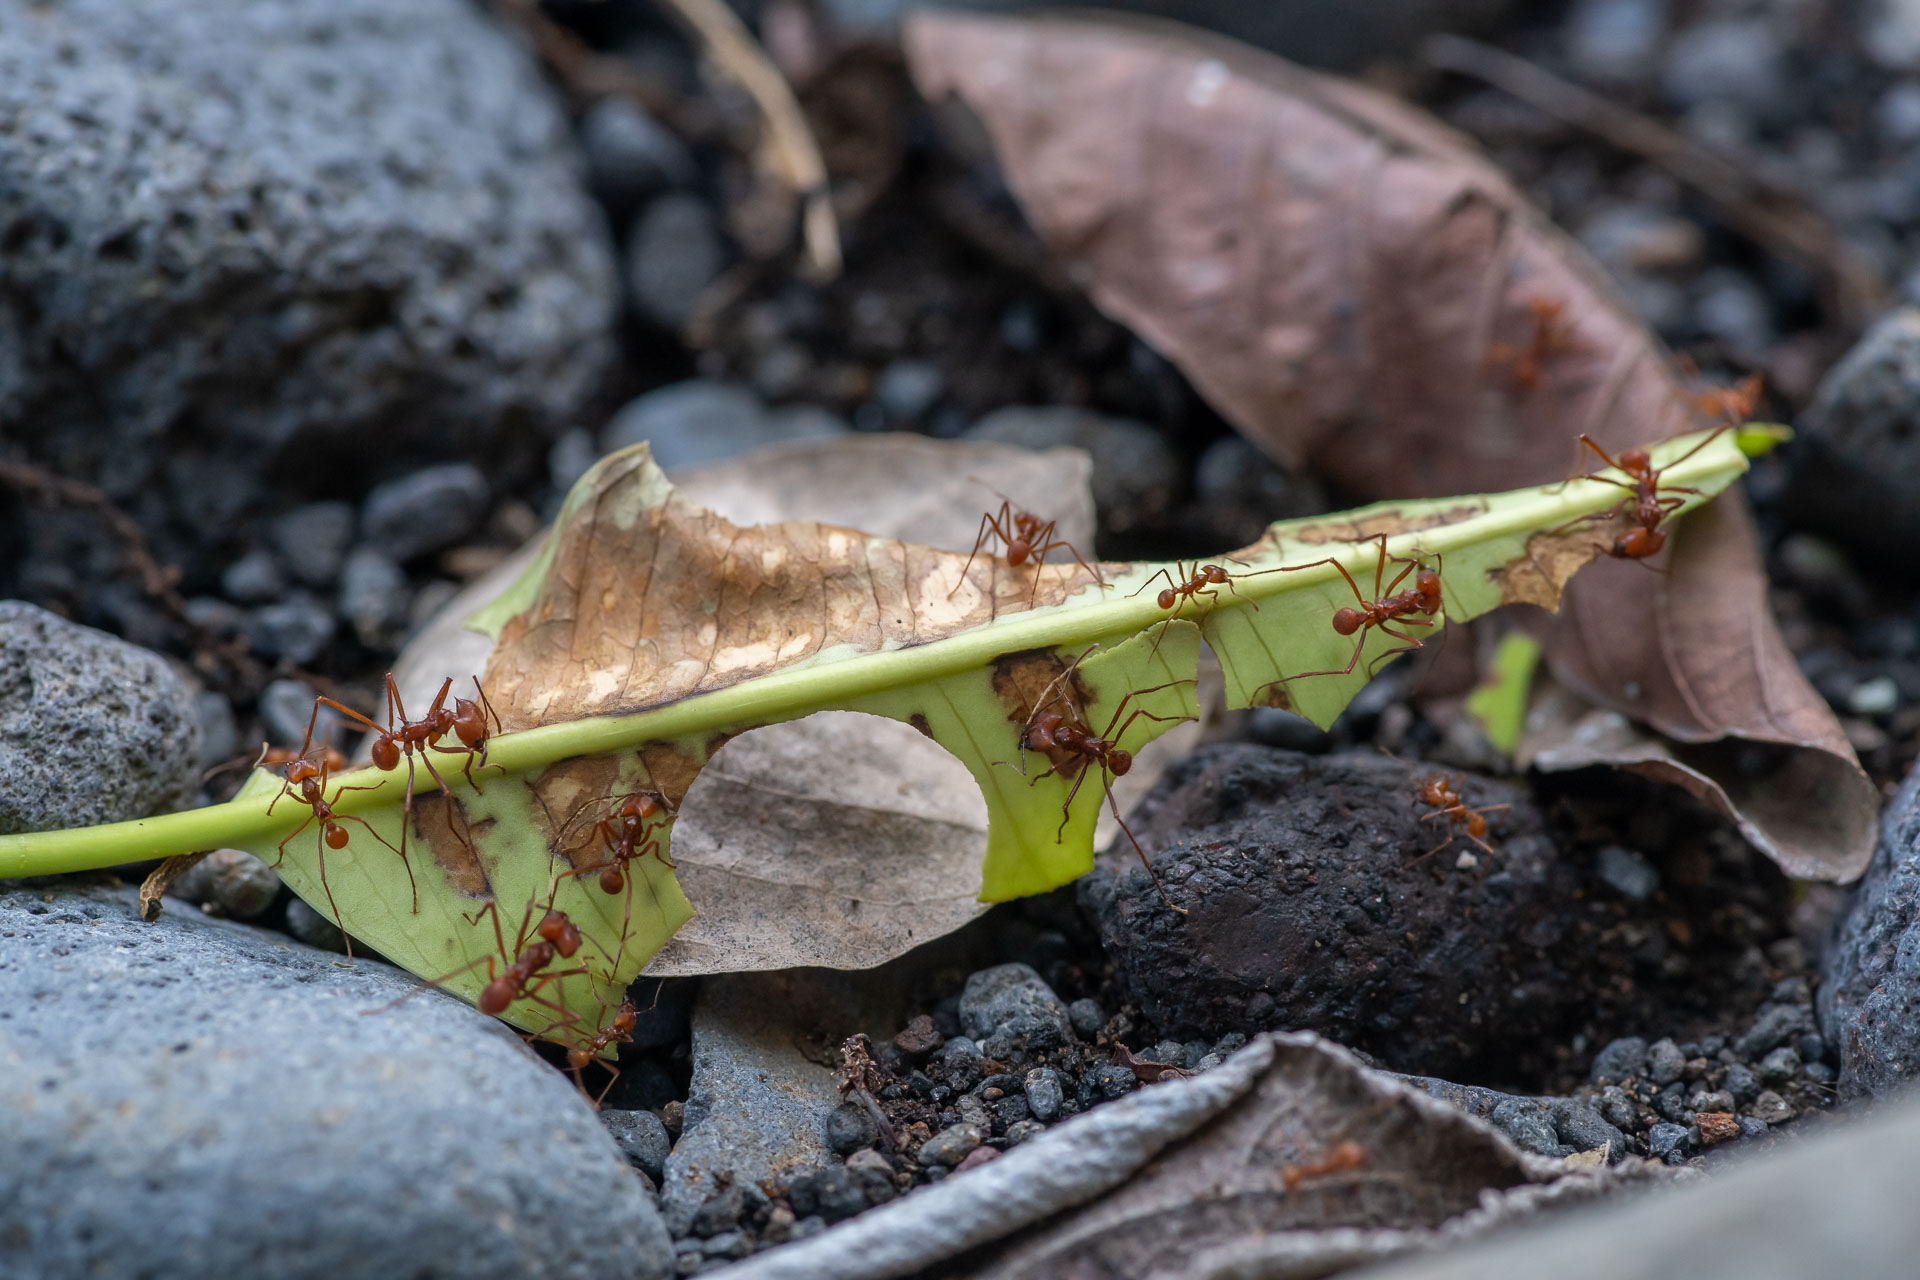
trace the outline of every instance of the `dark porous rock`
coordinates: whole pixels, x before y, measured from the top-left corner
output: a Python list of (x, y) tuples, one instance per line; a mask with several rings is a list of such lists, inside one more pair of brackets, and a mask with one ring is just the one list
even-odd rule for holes
[(1521, 1148), (1547, 1157), (1557, 1157), (1566, 1153), (1561, 1145), (1551, 1116), (1546, 1108), (1529, 1099), (1509, 1098), (1496, 1105), (1488, 1117), (1489, 1122), (1504, 1132)]
[(1074, 1000), (1068, 1007), (1069, 1020), (1073, 1030), (1084, 1039), (1091, 1040), (1101, 1031), (1106, 1022), (1106, 1014), (1097, 1001), (1090, 998)]
[(1799, 1035), (1813, 1030), (1813, 1012), (1809, 1005), (1770, 1004), (1763, 1007), (1752, 1026), (1735, 1042), (1734, 1051), (1739, 1057), (1749, 1060), (1759, 1058), (1780, 1045), (1797, 1042)]
[(865, 1107), (849, 1102), (843, 1102), (828, 1112), (822, 1125), (827, 1146), (838, 1154), (845, 1156), (869, 1146), (878, 1139), (878, 1129)]
[(1034, 1049), (1054, 1049), (1074, 1039), (1065, 1004), (1028, 964), (1010, 963), (974, 973), (968, 978), (961, 997), (960, 1017), (967, 1036), (979, 1042), (998, 1036)]
[(1795, 523), (1842, 543), (1865, 563), (1913, 579), (1920, 571), (1900, 549), (1920, 543), (1920, 448), (1916, 448), (1916, 423), (1920, 423), (1920, 308), (1902, 307), (1882, 317), (1821, 382), (1813, 401), (1795, 424), (1796, 436), (1785, 456), (1790, 460), (1785, 501)]
[(200, 727), (195, 695), (160, 656), (20, 601), (0, 601), (0, 834), (91, 825), (135, 818), (186, 804), (199, 788)]
[(1058, 1117), (1064, 1104), (1064, 1085), (1060, 1073), (1053, 1068), (1043, 1067), (1026, 1072), (1023, 1083), (1024, 1095), (1031, 1118), (1048, 1123)]
[(377, 486), (366, 498), (361, 517), (363, 540), (399, 564), (451, 546), (471, 532), (486, 512), (490, 502), (489, 485), (478, 467), (468, 463), (450, 463), (421, 469)]
[(506, 1027), (382, 964), (312, 951), (281, 935), (181, 912), (140, 923), (131, 889), (12, 888), (0, 894), (0, 1110), (7, 1118), (6, 1160), (0, 1162), (0, 1273), (12, 1276), (272, 1276), (665, 1277), (672, 1267), (670, 1239), (639, 1181), (566, 1077), (540, 1061)]
[[(1871, 863), (1836, 919), (1823, 954), (1817, 1011), (1825, 1044), (1838, 1048), (1840, 1093), (1847, 1098), (1889, 1093), (1920, 1077), (1920, 768), (1908, 775), (1883, 814), (1878, 844)], [(1798, 1051), (1788, 1042), (1759, 1062), (1761, 1080), (1776, 1084), (1798, 1069)]]
[(662, 1179), (665, 1162), (671, 1148), (671, 1140), (661, 1120), (651, 1112), (604, 1108), (599, 1112), (600, 1120), (632, 1165), (646, 1173), (656, 1184)]
[(1184, 480), (1181, 459), (1159, 433), (1139, 422), (1102, 416), (1072, 407), (1012, 406), (987, 415), (963, 432), (965, 438), (1017, 445), (1036, 450), (1067, 446), (1085, 449), (1093, 458), (1091, 485), (1100, 530), (1121, 534), (1163, 518), (1173, 506)]
[(1452, 1076), (1531, 1042), (1550, 1041), (1557, 1027), (1585, 1013), (1590, 974), (1605, 947), (1625, 948), (1616, 931), (1590, 925), (1586, 871), (1559, 857), (1525, 791), (1484, 778), (1468, 778), (1464, 791), (1474, 805), (1505, 803), (1478, 870), (1458, 870), (1449, 856), (1423, 857), (1436, 838), (1413, 802), (1416, 778), (1405, 763), (1371, 755), (1312, 756), (1243, 744), (1206, 747), (1170, 770), (1133, 817), (1133, 827), (1182, 916), (1169, 910), (1123, 840), (1108, 849), (1079, 891), (1127, 990), (1159, 1031), (1180, 1037), (1273, 1027), (1306, 1027), (1371, 1053), (1394, 1067)]
[(1648, 1066), (1648, 1044), (1642, 1037), (1628, 1037), (1614, 1040), (1608, 1044), (1595, 1056), (1590, 1072), (1591, 1079), (1596, 1083), (1614, 1083), (1645, 1074)]
[(0, 306), (0, 434), (28, 440), (36, 461), (102, 485), (158, 537), (161, 559), (191, 562), (194, 547), (232, 548), (265, 512), (448, 457), (484, 458), (501, 470), (538, 461), (548, 440), (597, 393), (612, 359), (618, 283), (603, 217), (586, 192), (577, 150), (531, 52), (465, 0), (276, 0), (76, 0), (50, 9), (22, 0), (0, 0), (0, 192), (8, 287)]

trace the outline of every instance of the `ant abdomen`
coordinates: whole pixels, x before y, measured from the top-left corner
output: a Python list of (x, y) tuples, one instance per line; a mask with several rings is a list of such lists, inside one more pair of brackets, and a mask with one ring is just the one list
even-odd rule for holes
[(376, 739), (371, 747), (370, 756), (375, 766), (382, 771), (391, 771), (398, 766), (401, 755), (399, 746), (393, 738), (383, 736)]
[(1157, 597), (1158, 608), (1165, 610), (1172, 608), (1177, 597), (1176, 592), (1172, 589), (1166, 589), (1161, 591)]
[(1365, 616), (1359, 611), (1349, 607), (1343, 607), (1334, 614), (1332, 621), (1333, 629), (1342, 636), (1351, 636), (1359, 629), (1365, 620)]
[(1109, 752), (1107, 762), (1110, 772), (1116, 776), (1122, 776), (1129, 773), (1133, 757), (1129, 751), (1117, 748)]

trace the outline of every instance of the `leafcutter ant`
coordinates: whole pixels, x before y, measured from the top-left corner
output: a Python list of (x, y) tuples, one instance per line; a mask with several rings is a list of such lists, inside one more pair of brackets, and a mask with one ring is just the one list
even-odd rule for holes
[(1031, 561), (1035, 567), (1028, 608), (1036, 602), (1040, 577), (1039, 567), (1051, 551), (1061, 548), (1069, 552), (1077, 565), (1091, 575), (1103, 587), (1107, 585), (1100, 571), (1084, 559), (1071, 543), (1055, 537), (1057, 520), (1043, 521), (1033, 513), (1015, 508), (1010, 500), (1003, 497), (999, 510), (983, 514), (978, 535), (960, 576), (948, 595), (949, 600), (964, 582), (974, 560), (993, 538), (1002, 544), (1007, 565), (1017, 570)]
[(1452, 844), (1460, 834), (1459, 828), (1464, 826), (1467, 838), (1491, 855), (1494, 851), (1484, 838), (1488, 829), (1486, 814), (1509, 810), (1510, 804), (1502, 804), (1469, 808), (1459, 790), (1460, 783), (1443, 775), (1433, 775), (1418, 783), (1417, 802), (1432, 806), (1435, 811), (1422, 815), (1421, 821), (1446, 821), (1448, 834), (1441, 842), (1414, 861), (1419, 861), (1440, 852)]
[[(344, 822), (357, 822), (381, 844), (400, 856), (414, 894), (414, 911), (418, 910), (417, 889), (410, 866), (403, 849), (396, 849), (362, 818), (335, 813), (326, 795), (332, 767), (330, 758), (317, 764), (304, 753), (288, 762), (282, 789), (268, 806), (268, 816), (281, 799), (290, 798), (309, 807), (312, 811), (279, 845), (274, 867), (278, 867), (284, 860), (286, 846), (312, 823), (318, 822), (317, 851), (320, 879), (336, 924), (341, 928), (351, 957), (351, 936), (347, 935), (327, 878), (325, 855), (328, 848), (338, 850), (345, 847), (349, 838)], [(376, 790), (381, 783), (367, 786), (342, 786), (335, 789), (333, 800), (348, 791)]]
[(1617, 559), (1644, 560), (1658, 553), (1667, 543), (1667, 533), (1659, 527), (1672, 512), (1685, 505), (1684, 495), (1698, 495), (1697, 488), (1662, 485), (1660, 478), (1664, 472), (1688, 460), (1732, 427), (1725, 424), (1708, 433), (1699, 443), (1660, 469), (1653, 468), (1648, 450), (1636, 446), (1622, 451), (1615, 460), (1583, 433), (1578, 440), (1606, 464), (1630, 477), (1627, 482), (1589, 473), (1584, 479), (1625, 489), (1630, 496), (1611, 509), (1581, 517), (1572, 523), (1612, 521), (1630, 508), (1629, 525), (1604, 552)]
[(1064, 803), (1055, 841), (1062, 840), (1073, 802), (1091, 770), (1098, 766), (1110, 812), (1128, 839), (1167, 906), (1178, 914), (1187, 914), (1167, 894), (1138, 841), (1121, 816), (1112, 792), (1114, 779), (1130, 772), (1134, 756), (1117, 743), (1140, 717), (1159, 722), (1178, 722), (1194, 718), (1186, 715), (1163, 716), (1138, 707), (1128, 715), (1128, 706), (1135, 698), (1195, 681), (1191, 679), (1176, 680), (1130, 692), (1121, 698), (1102, 733), (1094, 734), (1082, 710), (1076, 707), (1071, 693), (1073, 677), (1081, 662), (1095, 650), (1091, 646), (1044, 688), (1020, 734), (1021, 772), (1026, 773), (1026, 754), (1031, 751), (1049, 755), (1049, 768), (1029, 779), (1029, 786), (1053, 775), (1071, 773), (1073, 779)]
[(1334, 1145), (1320, 1160), (1304, 1164), (1283, 1166), (1282, 1180), (1285, 1190), (1290, 1193), (1298, 1189), (1301, 1183), (1339, 1173), (1355, 1171), (1364, 1167), (1367, 1162), (1367, 1152), (1360, 1142), (1345, 1140)]
[(638, 1011), (630, 998), (624, 1000), (607, 1025), (584, 1039), (576, 1042), (556, 1041), (565, 1047), (568, 1066), (582, 1095), (597, 1109), (620, 1077), (621, 1071), (617, 1065), (605, 1064), (610, 1073), (607, 1083), (598, 1096), (588, 1094), (584, 1084), (584, 1072), (605, 1050), (618, 1043), (630, 1043), (637, 1024)]
[[(1148, 578), (1133, 594), (1137, 595), (1156, 580), (1164, 576), (1170, 585), (1160, 591), (1156, 599), (1157, 606), (1169, 613), (1156, 636), (1153, 651), (1157, 653), (1160, 642), (1180, 606), (1187, 600), (1197, 601), (1204, 595), (1210, 604), (1199, 604), (1202, 617), (1211, 603), (1218, 603), (1217, 586), (1224, 586), (1235, 595), (1239, 594), (1232, 584), (1233, 575), (1219, 564), (1204, 564), (1176, 561), (1173, 572), (1163, 567)], [(1276, 570), (1262, 570), (1238, 576), (1259, 576)], [(1248, 600), (1248, 605), (1257, 611), (1258, 605)], [(1184, 575), (1183, 581), (1176, 575)]]
[(641, 788), (623, 797), (590, 830), (589, 839), (598, 839), (606, 855), (604, 861), (568, 873), (572, 878), (596, 873), (601, 890), (610, 895), (626, 893), (622, 933), (622, 950), (631, 920), (633, 881), (632, 862), (650, 853), (669, 869), (676, 867), (666, 856), (659, 837), (647, 834), (657, 818), (662, 826), (672, 823), (676, 815), (664, 796), (656, 791)]
[(1556, 356), (1580, 351), (1584, 348), (1573, 335), (1573, 327), (1564, 319), (1565, 304), (1557, 300), (1537, 296), (1527, 299), (1527, 315), (1530, 326), (1529, 338), (1523, 345), (1491, 341), (1486, 350), (1485, 362), (1488, 367), (1505, 368), (1515, 390), (1528, 393), (1536, 388), (1549, 361)]
[[(1443, 608), (1440, 569), (1427, 567), (1418, 559), (1389, 554), (1386, 549), (1387, 534), (1377, 534), (1378, 552), (1373, 598), (1366, 597), (1339, 559), (1328, 558), (1299, 565), (1283, 566), (1279, 572), (1293, 572), (1331, 564), (1349, 586), (1360, 608), (1342, 607), (1334, 613), (1330, 624), (1340, 636), (1360, 636), (1345, 668), (1299, 673), (1274, 683), (1315, 676), (1349, 675), (1357, 666), (1370, 630), (1375, 630), (1406, 643), (1377, 655), (1367, 666), (1368, 679), (1383, 660), (1424, 647), (1423, 640), (1394, 627), (1431, 627)], [(1383, 576), (1389, 561), (1405, 565), (1389, 583)], [(1396, 589), (1411, 574), (1415, 584), (1403, 592)]]

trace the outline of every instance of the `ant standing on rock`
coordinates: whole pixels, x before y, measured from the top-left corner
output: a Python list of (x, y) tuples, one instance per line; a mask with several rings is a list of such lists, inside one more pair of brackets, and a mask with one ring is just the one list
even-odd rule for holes
[(1510, 809), (1510, 804), (1502, 804), (1468, 808), (1459, 789), (1460, 782), (1443, 775), (1433, 775), (1418, 783), (1416, 803), (1424, 803), (1436, 810), (1422, 816), (1422, 821), (1444, 820), (1447, 824), (1447, 835), (1440, 843), (1414, 860), (1419, 861), (1438, 853), (1450, 846), (1459, 836), (1459, 827), (1464, 826), (1468, 838), (1491, 856), (1494, 851), (1484, 838), (1489, 827), (1485, 815)]
[(1073, 802), (1092, 769), (1098, 767), (1110, 812), (1128, 839), (1167, 906), (1178, 914), (1187, 914), (1167, 894), (1138, 841), (1120, 814), (1112, 791), (1114, 779), (1130, 772), (1134, 756), (1117, 744), (1137, 718), (1169, 723), (1192, 719), (1191, 715), (1163, 716), (1139, 707), (1127, 715), (1128, 704), (1135, 698), (1195, 681), (1191, 679), (1176, 680), (1130, 692), (1121, 698), (1104, 730), (1096, 736), (1082, 712), (1074, 706), (1070, 691), (1074, 673), (1095, 648), (1089, 647), (1044, 689), (1020, 734), (1021, 774), (1026, 774), (1026, 754), (1031, 751), (1049, 755), (1049, 769), (1029, 779), (1029, 786), (1053, 775), (1072, 773), (1073, 780), (1063, 805), (1056, 841), (1062, 839)]
[(1055, 537), (1057, 521), (1042, 521), (1033, 513), (1014, 508), (1010, 500), (1004, 498), (997, 513), (990, 512), (983, 514), (976, 541), (957, 582), (947, 595), (950, 600), (964, 582), (974, 560), (991, 539), (998, 538), (1004, 548), (1005, 559), (1010, 568), (1018, 569), (1032, 560), (1035, 569), (1029, 604), (1031, 609), (1036, 599), (1040, 578), (1038, 567), (1052, 550), (1064, 549), (1072, 555), (1075, 562), (1103, 587), (1107, 585), (1099, 570), (1084, 559), (1071, 543)]

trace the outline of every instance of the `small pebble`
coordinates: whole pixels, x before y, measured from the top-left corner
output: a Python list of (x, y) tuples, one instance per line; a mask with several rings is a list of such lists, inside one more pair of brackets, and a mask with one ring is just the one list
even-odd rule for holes
[(332, 612), (319, 601), (303, 592), (291, 594), (285, 601), (253, 610), (249, 618), (247, 632), (249, 643), (255, 652), (269, 659), (282, 659), (295, 665), (303, 665), (313, 661), (333, 638), (337, 627)]
[(1738, 1041), (1735, 1050), (1739, 1057), (1751, 1061), (1797, 1038), (1799, 1034), (1812, 1029), (1810, 1010), (1801, 1003), (1765, 1005), (1754, 1024)]
[(1689, 1139), (1688, 1130), (1682, 1125), (1671, 1123), (1661, 1123), (1653, 1126), (1647, 1136), (1648, 1152), (1651, 1157), (1665, 1160), (1669, 1164), (1679, 1163), (1679, 1158), (1684, 1160), (1684, 1147)]
[(1768, 1133), (1768, 1126), (1764, 1121), (1751, 1117), (1741, 1117), (1738, 1122), (1741, 1138), (1746, 1139), (1754, 1138)]
[(1601, 879), (1624, 896), (1635, 901), (1643, 901), (1652, 895), (1658, 887), (1660, 878), (1657, 870), (1639, 853), (1617, 845), (1602, 847), (1597, 856), (1596, 869)]
[(1711, 1146), (1737, 1138), (1741, 1131), (1736, 1117), (1724, 1112), (1704, 1111), (1697, 1114), (1696, 1121), (1704, 1145)]
[(1521, 1148), (1549, 1158), (1562, 1155), (1561, 1144), (1548, 1114), (1530, 1099), (1509, 1098), (1497, 1104), (1488, 1117), (1490, 1123), (1504, 1132)]
[(1779, 1094), (1771, 1090), (1766, 1090), (1759, 1093), (1749, 1110), (1752, 1117), (1768, 1125), (1780, 1124), (1792, 1119), (1796, 1113), (1791, 1105)]
[(769, 1212), (767, 1222), (761, 1233), (762, 1244), (777, 1244), (786, 1242), (796, 1221), (795, 1213), (787, 1205), (775, 1205)]
[(240, 748), (237, 723), (231, 705), (225, 696), (212, 690), (203, 690), (195, 695), (195, 711), (200, 730), (200, 766), (203, 771), (224, 763), (233, 757)]
[(1645, 1074), (1648, 1064), (1648, 1043), (1638, 1036), (1612, 1040), (1595, 1056), (1589, 1076), (1595, 1084), (1613, 1083)]
[(971, 1123), (961, 1123), (943, 1130), (922, 1144), (917, 1154), (921, 1165), (941, 1165), (951, 1167), (958, 1164), (985, 1140), (985, 1134), (979, 1126)]
[(979, 1046), (972, 1040), (963, 1036), (954, 1036), (947, 1041), (939, 1057), (940, 1068), (948, 1087), (963, 1091), (971, 1088), (984, 1077), (983, 1059)]
[(1798, 1052), (1790, 1046), (1781, 1046), (1768, 1053), (1757, 1065), (1756, 1074), (1761, 1081), (1768, 1083), (1782, 1083), (1790, 1080), (1801, 1071), (1802, 1060)]
[(295, 749), (302, 743), (311, 721), (315, 744), (339, 744), (339, 729), (347, 722), (338, 712), (323, 706), (315, 719), (315, 691), (303, 682), (290, 679), (279, 679), (270, 683), (257, 699), (256, 709), (271, 743)]
[(909, 1021), (906, 1027), (894, 1036), (892, 1042), (894, 1046), (910, 1057), (917, 1059), (941, 1048), (945, 1041), (930, 1015), (918, 1015)]
[(1107, 1019), (1104, 1011), (1098, 1003), (1089, 997), (1071, 1002), (1067, 1010), (1071, 1025), (1076, 1034), (1083, 1039), (1092, 1040), (1104, 1027)]
[(690, 318), (697, 299), (725, 268), (727, 252), (715, 213), (706, 201), (692, 193), (670, 192), (651, 201), (632, 225), (627, 242), (627, 281), (636, 311), (664, 329), (677, 330)]
[(1827, 1055), (1826, 1041), (1818, 1032), (1808, 1032), (1799, 1037), (1796, 1045), (1799, 1055), (1804, 1062), (1825, 1062)]
[(332, 586), (339, 575), (354, 526), (354, 510), (348, 503), (331, 501), (307, 504), (287, 512), (271, 522), (271, 537), (275, 548), (294, 578), (308, 586), (322, 589)]
[(689, 184), (699, 176), (697, 166), (680, 138), (629, 100), (616, 94), (603, 98), (580, 119), (579, 132), (590, 183), (596, 195), (616, 209), (629, 210), (646, 197), (667, 188)]
[(1891, 676), (1879, 675), (1856, 684), (1846, 696), (1847, 708), (1857, 716), (1878, 716), (1889, 715), (1899, 709), (1901, 698), (1899, 686)]
[(1058, 1117), (1064, 1104), (1064, 1089), (1059, 1072), (1051, 1068), (1038, 1068), (1026, 1073), (1023, 1084), (1027, 1105), (1034, 1119), (1045, 1122), (1051, 1121)]
[(425, 468), (380, 484), (368, 494), (361, 511), (361, 538), (399, 564), (455, 545), (475, 530), (490, 506), (490, 489), (482, 472), (471, 463), (452, 463)]
[(391, 648), (395, 631), (406, 620), (408, 604), (407, 581), (404, 573), (392, 559), (375, 547), (363, 546), (354, 549), (347, 557), (339, 575), (338, 613), (353, 629), (357, 638), (370, 648)]
[(1736, 1103), (1745, 1104), (1753, 1101), (1759, 1093), (1759, 1083), (1751, 1070), (1745, 1065), (1736, 1062), (1726, 1066), (1725, 1085), (1726, 1090)]
[(1601, 1117), (1610, 1124), (1624, 1132), (1630, 1133), (1638, 1129), (1638, 1112), (1632, 1100), (1623, 1089), (1616, 1086), (1607, 1086), (1601, 1090), (1595, 1106)]
[(287, 587), (285, 574), (272, 554), (262, 548), (249, 553), (227, 566), (221, 576), (221, 591), (228, 599), (244, 604), (260, 604), (278, 599)]
[(1225, 1059), (1216, 1053), (1209, 1052), (1201, 1057), (1193, 1066), (1192, 1070), (1196, 1072), (1205, 1072), (1223, 1064)]
[(962, 1173), (981, 1166), (998, 1158), (1001, 1153), (990, 1146), (980, 1146), (968, 1154), (953, 1170), (957, 1173)]
[(1138, 1079), (1131, 1069), (1119, 1063), (1104, 1062), (1096, 1065), (1085, 1074), (1084, 1083), (1091, 1084), (1100, 1099), (1113, 1100), (1126, 1095), (1138, 1087)]
[(815, 1202), (818, 1214), (829, 1223), (835, 1223), (857, 1215), (869, 1207), (866, 1193), (855, 1174), (843, 1166), (833, 1165), (821, 1170), (815, 1176)]
[(274, 870), (254, 855), (241, 850), (223, 848), (214, 850), (173, 882), (169, 895), (199, 906), (211, 915), (243, 920), (257, 917), (271, 907), (283, 883)]
[(828, 1229), (828, 1222), (822, 1217), (815, 1215), (798, 1218), (788, 1230), (788, 1241), (797, 1242), (820, 1234)]
[(1038, 1135), (1046, 1130), (1046, 1125), (1034, 1120), (1026, 1120), (1009, 1126), (1005, 1135), (1005, 1140), (1008, 1146), (1018, 1145)]
[(919, 419), (937, 403), (945, 391), (946, 381), (944, 373), (937, 364), (930, 361), (911, 359), (898, 359), (888, 364), (875, 383), (874, 396), (891, 421), (895, 423)]
[(1687, 1060), (1671, 1039), (1662, 1039), (1650, 1047), (1648, 1077), (1656, 1086), (1667, 1086), (1680, 1079)]
[(1735, 1104), (1732, 1094), (1725, 1090), (1715, 1090), (1705, 1092), (1693, 1099), (1691, 1104), (1697, 1113), (1710, 1113), (1729, 1114), (1733, 1112)]
[(843, 1102), (828, 1112), (824, 1122), (824, 1134), (827, 1144), (835, 1153), (845, 1156), (862, 1148), (871, 1146), (878, 1138), (878, 1129), (865, 1107), (852, 1102)]

